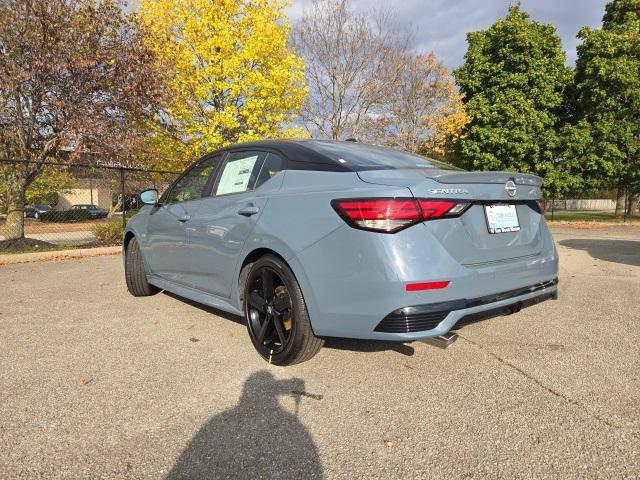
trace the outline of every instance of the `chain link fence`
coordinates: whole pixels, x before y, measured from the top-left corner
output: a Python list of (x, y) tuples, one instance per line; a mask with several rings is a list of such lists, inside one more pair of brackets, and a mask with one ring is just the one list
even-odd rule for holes
[(176, 178), (180, 172), (101, 164), (48, 162), (43, 166), (35, 179), (26, 190), (22, 212), (11, 193), (15, 179), (20, 177), (11, 175), (20, 169), (26, 172), (33, 169), (35, 162), (0, 159), (0, 254), (6, 253), (54, 250), (71, 248), (114, 245), (120, 245), (125, 224), (140, 208), (138, 193), (148, 188), (157, 188), (161, 194)]
[(608, 185), (595, 190), (576, 191), (559, 198), (547, 198), (544, 203), (545, 214), (549, 220), (563, 220), (613, 222), (635, 222), (640, 221), (640, 186), (630, 186)]
[[(128, 219), (135, 214), (140, 206), (138, 193), (148, 188), (157, 188), (161, 194), (176, 179), (180, 172), (131, 167), (101, 163), (47, 162), (25, 192), (24, 205), (17, 209), (15, 203), (11, 203), (11, 181), (19, 177), (12, 174), (33, 170), (34, 162), (0, 159), (0, 254), (18, 252), (57, 250), (78, 247), (117, 245), (121, 243), (123, 229)], [(548, 199), (544, 202), (545, 214), (549, 220), (586, 221), (639, 221), (638, 208), (640, 197), (638, 190), (627, 187), (623, 203), (618, 197), (618, 186), (613, 186), (595, 191), (573, 192), (564, 198)], [(616, 216), (616, 203), (620, 203)]]

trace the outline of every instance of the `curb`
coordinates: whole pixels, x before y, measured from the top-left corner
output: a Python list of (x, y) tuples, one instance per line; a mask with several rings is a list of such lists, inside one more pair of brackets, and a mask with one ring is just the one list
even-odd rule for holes
[(630, 228), (628, 229), (640, 228), (640, 222), (613, 222), (591, 221), (573, 221), (559, 220), (551, 221), (547, 220), (547, 225), (551, 228), (558, 227), (556, 228), (564, 227), (580, 229), (596, 229), (619, 228)]
[(121, 254), (122, 250), (122, 246), (105, 247), (84, 248), (43, 252), (36, 252), (17, 254), (10, 254), (0, 255), (0, 265), (4, 265), (39, 262), (68, 260), (88, 257), (103, 256)]

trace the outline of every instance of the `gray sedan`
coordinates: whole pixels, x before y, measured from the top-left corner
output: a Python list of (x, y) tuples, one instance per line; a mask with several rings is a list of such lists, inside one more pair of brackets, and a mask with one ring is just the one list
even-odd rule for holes
[(228, 147), (198, 159), (159, 199), (157, 190), (146, 190), (140, 197), (145, 206), (129, 223), (124, 234), (124, 252), (127, 287), (134, 296), (152, 295), (162, 289), (246, 318), (249, 336), (259, 354), (272, 364), (285, 365), (308, 360), (320, 349), (326, 336), (407, 342), (432, 338), (445, 344), (453, 338), (449, 332), (467, 323), (516, 312), (522, 308), (557, 296), (558, 258), (541, 210), (540, 177), (510, 172), (467, 172), (419, 155), (353, 142), (302, 140), (258, 142)]

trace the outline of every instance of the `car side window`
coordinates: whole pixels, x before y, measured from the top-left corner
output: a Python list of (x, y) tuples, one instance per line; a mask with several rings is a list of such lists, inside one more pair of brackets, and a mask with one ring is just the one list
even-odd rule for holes
[(174, 185), (166, 199), (166, 203), (173, 203), (194, 200), (202, 198), (207, 182), (221, 156), (217, 155), (203, 159), (195, 165)]
[(255, 184), (254, 188), (258, 189), (257, 188), (274, 176), (279, 172), (284, 169), (285, 164), (284, 159), (280, 156), (271, 152), (269, 152), (258, 174)]
[(259, 172), (267, 153), (258, 151), (242, 151), (230, 153), (223, 167), (216, 184), (214, 195), (224, 195), (244, 192), (253, 189)]

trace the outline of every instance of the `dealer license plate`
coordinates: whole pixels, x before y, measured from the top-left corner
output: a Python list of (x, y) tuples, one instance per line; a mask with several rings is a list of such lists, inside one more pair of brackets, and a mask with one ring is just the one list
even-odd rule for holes
[(520, 230), (519, 222), (515, 205), (496, 204), (494, 205), (485, 205), (485, 212), (489, 233), (492, 234), (516, 232)]

